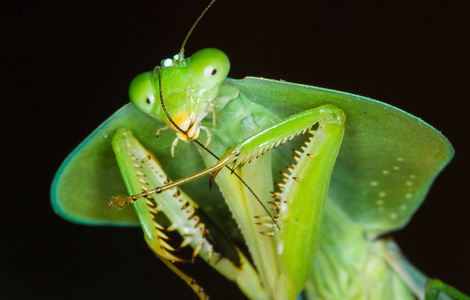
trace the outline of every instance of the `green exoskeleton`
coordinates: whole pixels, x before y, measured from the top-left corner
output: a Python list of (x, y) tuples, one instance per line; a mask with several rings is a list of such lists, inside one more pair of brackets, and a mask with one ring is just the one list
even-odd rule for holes
[[(230, 67), (229, 58), (220, 50), (208, 47), (185, 59), (182, 51), (153, 70), (139, 75), (132, 81), (129, 92), (131, 102), (113, 115), (81, 144), (66, 160), (56, 175), (52, 188), (52, 202), (55, 210), (65, 218), (78, 223), (128, 226), (141, 224), (148, 246), (202, 298), (206, 296), (193, 279), (179, 271), (175, 263), (195, 259), (198, 255), (229, 280), (236, 282), (245, 295), (252, 299), (293, 299), (300, 294), (309, 299), (424, 299), (437, 299), (440, 289), (463, 299), (469, 298), (435, 282), (425, 289), (426, 277), (404, 259), (393, 241), (380, 238), (385, 234), (405, 226), (424, 199), (433, 181), (453, 156), (453, 149), (445, 137), (423, 121), (389, 105), (356, 95), (309, 86), (256, 78), (237, 80), (227, 78)], [(122, 208), (132, 202), (137, 215), (130, 209), (110, 209), (102, 202), (104, 198)], [(209, 190), (209, 186), (196, 179), (208, 174), (220, 192)], [(192, 257), (179, 257), (174, 251), (187, 246), (193, 247)], [(251, 261), (235, 245), (232, 240), (244, 241), (248, 247)], [(167, 236), (174, 230), (182, 237), (178, 244)], [(203, 139), (208, 150), (194, 144), (198, 138)], [(172, 132), (161, 132), (168, 127)]]

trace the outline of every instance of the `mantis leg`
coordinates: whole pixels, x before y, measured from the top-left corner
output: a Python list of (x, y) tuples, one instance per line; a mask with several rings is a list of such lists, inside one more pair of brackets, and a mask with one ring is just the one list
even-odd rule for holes
[[(212, 182), (223, 167), (233, 162), (233, 170), (250, 162), (272, 149), (289, 141), (297, 135), (306, 134), (312, 135), (300, 150), (295, 150), (294, 160), (298, 163), (288, 168), (289, 173), (284, 173), (284, 183), (278, 184), (279, 191), (275, 192), (274, 205), (279, 211), (277, 218), (282, 230), (268, 232), (269, 243), (260, 239), (259, 228), (252, 219), (260, 214), (245, 207), (238, 207), (246, 197), (238, 194), (236, 184), (224, 174), (227, 183), (218, 183), (241, 229), (259, 271), (262, 283), (269, 291), (270, 295), (277, 295), (281, 298), (292, 298), (302, 290), (314, 260), (329, 180), (344, 132), (345, 114), (334, 105), (325, 105), (292, 116), (252, 136), (230, 148), (219, 160), (216, 164), (196, 173), (173, 182), (161, 185), (156, 188), (126, 197), (117, 196), (109, 200), (110, 205), (117, 204), (121, 207), (140, 198), (144, 198), (173, 189), (177, 186), (210, 173)], [(269, 222), (259, 222), (266, 227), (270, 227)], [(264, 167), (259, 171), (272, 173)], [(224, 189), (233, 189), (225, 193)], [(250, 180), (256, 180), (252, 175)], [(245, 200), (243, 205), (249, 205)], [(234, 198), (231, 202), (228, 198)]]
[(215, 165), (180, 179), (153, 189), (137, 194), (125, 197), (121, 196), (116, 196), (112, 199), (107, 199), (109, 206), (116, 204), (122, 207), (143, 197), (145, 198), (154, 194), (158, 194), (178, 186), (206, 175), (211, 174), (211, 183), (220, 170), (227, 165), (234, 162), (233, 170), (248, 163), (262, 155), (266, 152), (289, 141), (296, 136), (308, 132), (315, 124), (319, 123), (321, 128), (327, 124), (337, 124), (344, 128), (345, 114), (335, 106), (331, 105), (325, 105), (318, 108), (308, 110), (292, 116), (255, 135), (232, 147), (223, 155)]
[[(279, 122), (228, 150), (219, 162), (229, 157), (236, 157), (235, 167), (247, 164), (238, 170), (244, 181), (248, 182), (263, 203), (271, 203), (274, 210), (279, 212), (275, 218), (281, 229), (277, 231), (271, 220), (254, 200), (254, 198), (241, 183), (227, 172), (222, 172), (217, 176), (216, 181), (225, 199), (241, 230), (263, 283), (275, 299), (291, 299), (302, 290), (315, 255), (319, 228), (321, 223), (324, 203), (331, 171), (343, 136), (345, 117), (341, 110), (331, 105), (327, 105), (303, 112)], [(287, 164), (287, 172), (282, 172), (282, 182), (277, 183), (278, 189), (273, 192), (272, 163), (276, 158), (271, 159), (271, 152), (262, 153), (290, 140), (294, 135), (301, 133), (312, 135), (305, 145), (298, 150), (294, 150), (294, 165)]]
[[(187, 260), (175, 256), (173, 252), (188, 245), (193, 248), (192, 260), (198, 255), (227, 278), (237, 283), (243, 292), (255, 298), (263, 298), (264, 292), (261, 286), (257, 275), (251, 264), (238, 248), (199, 210), (197, 205), (184, 193), (174, 187), (158, 197), (147, 196), (145, 200), (134, 203), (146, 240), (149, 246), (158, 257), (190, 286), (200, 297), (204, 298), (201, 288), (195, 283), (193, 279), (181, 272), (172, 262), (183, 262)], [(123, 178), (130, 193), (135, 193), (148, 190), (152, 186), (168, 184), (169, 180), (154, 155), (143, 147), (133, 136), (129, 129), (119, 129), (113, 139), (113, 146)], [(172, 231), (176, 231), (183, 237), (179, 245), (170, 245), (171, 239), (166, 235)], [(171, 225), (165, 228), (162, 223), (169, 220)]]
[[(461, 292), (453, 287), (446, 284), (439, 280), (427, 280), (425, 287), (425, 300), (449, 299), (470, 300), (470, 297)], [(447, 296), (450, 296), (450, 298), (443, 298)]]

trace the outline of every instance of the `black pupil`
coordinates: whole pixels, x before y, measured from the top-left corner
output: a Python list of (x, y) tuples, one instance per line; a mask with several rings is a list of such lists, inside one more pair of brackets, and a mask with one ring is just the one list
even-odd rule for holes
[(149, 105), (151, 102), (151, 101), (149, 97), (147, 97), (146, 101)]
[(217, 69), (213, 69), (211, 75), (215, 75), (217, 73)]

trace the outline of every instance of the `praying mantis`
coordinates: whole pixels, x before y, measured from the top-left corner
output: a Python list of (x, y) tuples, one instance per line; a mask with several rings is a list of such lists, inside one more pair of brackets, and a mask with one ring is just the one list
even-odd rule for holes
[[(233, 104), (235, 99), (238, 99), (237, 93), (234, 89), (239, 91), (245, 89), (251, 90), (250, 91), (254, 89), (259, 90), (263, 90), (257, 88), (257, 84), (266, 85), (270, 85), (270, 93), (281, 95), (284, 95), (278, 98), (286, 98), (285, 93), (292, 93), (292, 89), (297, 91), (293, 94), (302, 93), (296, 90), (309, 89), (308, 88), (294, 85), (290, 84), (270, 81), (251, 79), (248, 79), (242, 83), (234, 81), (227, 81), (221, 88), (223, 91), (219, 93), (224, 96), (219, 98), (217, 103), (221, 104), (222, 103), (226, 105)], [(145, 119), (139, 123), (133, 124), (136, 126), (140, 127), (140, 128), (149, 127), (151, 128), (146, 128), (154, 133), (149, 134), (144, 138), (140, 140), (145, 142), (150, 141), (147, 143), (154, 144), (159, 144), (152, 147), (152, 151), (159, 151), (153, 149), (157, 149), (161, 144), (165, 148), (157, 155), (162, 163), (165, 160), (171, 161), (169, 155), (171, 152), (171, 145), (173, 141), (173, 138), (169, 137), (169, 134), (165, 132), (161, 133), (161, 135), (158, 140), (151, 141), (151, 139), (155, 133), (157, 126), (155, 123), (147, 123), (153, 125), (149, 126), (145, 126), (143, 123), (151, 122), (149, 119)], [(230, 138), (236, 135), (232, 132), (231, 132), (234, 122), (233, 120), (229, 118), (223, 123), (224, 118), (223, 112), (227, 107), (223, 106), (218, 108), (216, 107), (214, 108), (217, 122), (216, 130), (213, 131), (217, 133), (221, 131), (223, 135)], [(175, 155), (179, 160), (179, 156), (185, 156), (186, 160), (182, 166), (181, 164), (181, 168), (184, 173), (192, 173), (187, 171), (192, 169), (190, 164), (196, 164), (193, 162), (198, 160), (194, 157), (189, 157), (189, 155), (193, 155), (199, 151), (187, 147), (191, 146), (186, 146), (180, 143), (175, 148)], [(434, 171), (423, 171), (423, 173), (432, 173), (431, 175), (427, 174), (423, 175), (424, 177), (428, 176), (428, 178), (424, 179), (425, 183), (423, 189), (425, 190), (429, 187), (430, 183), (438, 170), (440, 170), (447, 161), (447, 159), (451, 156), (451, 152), (450, 147), (445, 140), (440, 137), (441, 148), (447, 149), (447, 154), (442, 154), (443, 158), (438, 162), (438, 167), (434, 167)], [(262, 117), (250, 123), (246, 119), (247, 124), (243, 124), (244, 128), (251, 128), (253, 132), (259, 132), (261, 128), (269, 126), (270, 125), (256, 125), (260, 128), (256, 128), (252, 123), (256, 124), (261, 123), (264, 121), (268, 124), (272, 124), (273, 123), (277, 124), (282, 118), (278, 117), (277, 120), (263, 120), (263, 118), (268, 118), (266, 119), (272, 118), (272, 112), (266, 111), (254, 111), (256, 112), (248, 114), (249, 115), (258, 115)], [(309, 107), (318, 105), (312, 105), (311, 103), (299, 104), (300, 108), (296, 108), (290, 111), (289, 112), (288, 108), (285, 103), (275, 103), (274, 100), (270, 102), (270, 105), (275, 107), (277, 105), (277, 111), (285, 111), (286, 114), (285, 117), (288, 117), (288, 115), (294, 115), (297, 113), (308, 110)], [(343, 108), (342, 105), (337, 105), (344, 112), (344, 116), (341, 115), (341, 112), (335, 112), (333, 115), (338, 119), (342, 120), (339, 122), (341, 127), (344, 124), (346, 132), (344, 139), (348, 139), (348, 127), (347, 123), (349, 119), (354, 118), (354, 112), (349, 111), (345, 108), (347, 104), (346, 102)], [(403, 170), (405, 168), (400, 164), (406, 161), (406, 156), (395, 156), (395, 164), (390, 165), (390, 168), (383, 168), (380, 170), (384, 176), (392, 173), (383, 174), (383, 171), (387, 171), (390, 172)], [(106, 211), (107, 214), (116, 216), (116, 220), (126, 222), (132, 222), (132, 218), (127, 221), (123, 219), (130, 217), (130, 213), (123, 211)], [(389, 222), (393, 224), (387, 224), (382, 228), (374, 228), (370, 231), (372, 236), (377, 235), (384, 232), (391, 230), (397, 226), (397, 223), (393, 222)], [(267, 172), (269, 173), (269, 167), (265, 165), (259, 165), (261, 164), (255, 165), (247, 164), (242, 170), (245, 170), (245, 168), (253, 168), (252, 173)], [(338, 147), (341, 140), (341, 134), (337, 134), (339, 133), (334, 134), (328, 133), (327, 136), (331, 135), (332, 136), (338, 137), (339, 140), (336, 140), (336, 145), (332, 148), (336, 149), (330, 152), (333, 157), (330, 158), (333, 162), (326, 163), (328, 166), (333, 167), (333, 163), (334, 161), (336, 156), (336, 152)], [(222, 137), (218, 137), (213, 134), (212, 141), (207, 146), (212, 149), (223, 148), (228, 148), (224, 145), (222, 146), (218, 146), (219, 141), (223, 139)], [(128, 118), (132, 120), (139, 118), (145, 118), (141, 114), (134, 111), (125, 111), (125, 118)], [(232, 181), (238, 182), (236, 178), (227, 177), (225, 182), (221, 184), (221, 190), (225, 187), (228, 188), (232, 185), (239, 185), (239, 183), (235, 183)], [(395, 113), (399, 115), (403, 113), (395, 109), (380, 103), (372, 103), (381, 107), (379, 109), (389, 110), (392, 114)], [(249, 177), (253, 180), (248, 181), (248, 185), (258, 187), (266, 184), (260, 183), (256, 183), (258, 179), (254, 178), (254, 174)], [(380, 198), (375, 200), (375, 204), (379, 206), (379, 208), (383, 206), (378, 205), (378, 201), (382, 201), (379, 199), (387, 197), (387, 192), (382, 191), (378, 191), (376, 195)], [(312, 173), (317, 174), (324, 175), (328, 179), (330, 171), (326, 171), (324, 166), (319, 168), (323, 171), (314, 172)], [(369, 188), (379, 186), (383, 183), (377, 181), (369, 180), (367, 183)], [(412, 120), (416, 122), (421, 126), (425, 128), (422, 130), (432, 130), (433, 134), (437, 134), (425, 124), (418, 120), (414, 119)], [(208, 121), (204, 121), (205, 127), (208, 128), (208, 131), (211, 132), (211, 125), (212, 120), (210, 117)], [(364, 99), (360, 98), (351, 95), (344, 96), (350, 100), (353, 99), (352, 101), (360, 101)], [(337, 108), (331, 107), (327, 107), (326, 114), (324, 110), (322, 113), (322, 116), (332, 112)], [(164, 81), (164, 77), (162, 72), (161, 78), (163, 79), (162, 85), (163, 89), (167, 88), (171, 84)], [(94, 199), (95, 197), (84, 194), (82, 190), (80, 197), (87, 199)], [(388, 216), (389, 218), (388, 220), (392, 219), (392, 221), (399, 218), (398, 214), (396, 212), (394, 218), (391, 212)], [(375, 117), (372, 109), (366, 108), (368, 116), (372, 115), (371, 119)], [(296, 292), (282, 291), (292, 296), (293, 293), (298, 293), (299, 288), (295, 288), (297, 289), (292, 289)], [(414, 174), (408, 174), (410, 179), (416, 179), (421, 176)], [(167, 165), (164, 169), (167, 172), (172, 172), (173, 167)], [(116, 189), (112, 194), (104, 196), (107, 197), (121, 193), (121, 191)], [(198, 194), (201, 189), (200, 184), (196, 185), (193, 185), (193, 189), (198, 189)], [(84, 206), (83, 202), (78, 202), (77, 200), (78, 210), (79, 210)], [(262, 158), (264, 160), (263, 163), (266, 164), (266, 157), (271, 154), (267, 152)], [(125, 135), (128, 136), (131, 134), (126, 131), (121, 132), (121, 137)], [(188, 174), (182, 175), (172, 175), (173, 180)], [(419, 197), (420, 199), (424, 198), (425, 191), (421, 191)], [(93, 181), (97, 183), (102, 181), (103, 179), (98, 178), (94, 178)], [(210, 196), (206, 196), (210, 194), (206, 191), (204, 195), (198, 198), (212, 197)], [(251, 222), (246, 222), (248, 227), (253, 226), (255, 221)], [(327, 188), (329, 183), (325, 182), (322, 184), (322, 188)], [(219, 217), (218, 223), (223, 223), (224, 216)], [(282, 241), (291, 236), (290, 233), (285, 233), (289, 235), (288, 237), (281, 237), (280, 240)], [(223, 150), (218, 150), (217, 154), (220, 156), (224, 153)], [(362, 146), (368, 143), (362, 142), (354, 145)], [(274, 239), (268, 236), (266, 237), (261, 237), (258, 239)], [(321, 220), (321, 208), (320, 211), (316, 213)], [(242, 111), (242, 108), (238, 108), (233, 110), (237, 112)], [(285, 228), (285, 225), (280, 224), (282, 234), (285, 232), (282, 232), (282, 228)], [(194, 169), (203, 168), (203, 167), (195, 165)], [(283, 157), (287, 157), (285, 153), (281, 154), (277, 154)], [(271, 92), (277, 88), (280, 90), (275, 93)], [(246, 115), (242, 114), (241, 119), (245, 119), (247, 115)], [(293, 95), (297, 98), (301, 98), (304, 96)], [(342, 93), (335, 92), (331, 92), (336, 95), (341, 94)], [(84, 148), (74, 154), (78, 154), (83, 151)], [(257, 237), (253, 237), (254, 243), (256, 243)], [(328, 105), (330, 100), (325, 101), (325, 105)], [(347, 147), (353, 148), (353, 146), (346, 144), (346, 148)], [(162, 159), (160, 158), (164, 156), (168, 157), (168, 159)], [(229, 176), (226, 174), (221, 174), (218, 176)], [(318, 122), (311, 121), (315, 123), (309, 125), (313, 126)], [(405, 180), (404, 184), (405, 186), (409, 184)], [(206, 206), (210, 209), (212, 203)], [(331, 216), (328, 218), (334, 219), (336, 216)], [(275, 233), (277, 229), (275, 228), (271, 232)], [(345, 147), (345, 141), (343, 141), (343, 145), (341, 147)], [(132, 173), (129, 171), (125, 171), (122, 173)], [(57, 178), (64, 178), (62, 174)], [(297, 279), (293, 281), (297, 282), (296, 283), (303, 280), (297, 280)], [(250, 93), (245, 91), (241, 93), (249, 94)], [(111, 136), (106, 137), (106, 139), (110, 140)], [(243, 138), (234, 138), (239, 141)], [(102, 186), (102, 184), (107, 185), (108, 183), (98, 184), (98, 185)], [(290, 107), (294, 100), (292, 102), (288, 102)], [(338, 150), (341, 156), (341, 151), (346, 151), (344, 150)], [(209, 160), (211, 158), (205, 157), (205, 160)], [(415, 175), (417, 177), (411, 178), (411, 175)], [(212, 218), (214, 215), (217, 220), (217, 215), (212, 214)], [(382, 198), (381, 193), (386, 193)], [(223, 127), (223, 124), (227, 124), (227, 127)], [(365, 130), (357, 130), (361, 132), (365, 132)], [(109, 187), (114, 186), (110, 182)], [(331, 209), (327, 209), (327, 211), (335, 211)], [(278, 243), (276, 249), (278, 249), (280, 243)], [(291, 272), (289, 276), (295, 276)], [(286, 286), (288, 286), (292, 283), (286, 283)], [(382, 129), (376, 128), (377, 131), (380, 131)], [(288, 261), (283, 264), (289, 265)], [(318, 89), (319, 93), (324, 91)], [(404, 196), (406, 199), (407, 195), (405, 192)], [(338, 159), (339, 160), (342, 158), (339, 155)], [(301, 176), (291, 176), (299, 178)], [(218, 202), (221, 202), (221, 198), (219, 198)], [(406, 207), (402, 210), (407, 210), (408, 208)], [(262, 276), (268, 277), (268, 275), (266, 274)], [(415, 184), (412, 180), (411, 185)], [(85, 216), (82, 221), (87, 219)], [(114, 117), (111, 121), (117, 119)], [(238, 199), (243, 197), (239, 195)], [(295, 240), (289, 244), (295, 243)], [(325, 91), (323, 92), (328, 93), (330, 91)], [(230, 141), (234, 144), (237, 142)], [(115, 146), (115, 149), (119, 147), (120, 146)], [(294, 232), (299, 231), (297, 228)], [(283, 91), (283, 89), (287, 89), (287, 91)], [(360, 107), (361, 111), (364, 107)], [(167, 125), (171, 127), (171, 123)], [(107, 133), (107, 129), (103, 128)], [(125, 162), (121, 162), (121, 164), (125, 164)], [(136, 194), (139, 192), (134, 192), (132, 193)], [(265, 279), (265, 281), (269, 281), (269, 279)], [(164, 98), (165, 98), (165, 93), (163, 93)], [(258, 98), (258, 95), (253, 97)], [(179, 168), (179, 165), (174, 168)], [(257, 142), (259, 145), (260, 143), (258, 140)], [(241, 190), (244, 188), (242, 187), (239, 189)], [(307, 197), (300, 197), (303, 198), (309, 198)], [(277, 99), (280, 101), (283, 99)], [(398, 166), (398, 169), (394, 168)], [(86, 175), (90, 177), (90, 174)], [(107, 177), (106, 180), (110, 180)], [(188, 190), (192, 190), (189, 187)], [(68, 190), (67, 193), (71, 193)], [(203, 205), (201, 202), (201, 208)], [(399, 205), (405, 205), (404, 203)], [(90, 223), (95, 221), (89, 221)], [(289, 271), (285, 271), (287, 273), (291, 271)], [(298, 105), (297, 103), (293, 106)], [(258, 162), (254, 161), (255, 164)], [(343, 205), (348, 205), (346, 204), (340, 204)], [(414, 206), (419, 205), (418, 203)], [(269, 272), (264, 271), (268, 274)], [(159, 94), (154, 94), (157, 96)], [(224, 101), (227, 102), (228, 103), (224, 103)], [(132, 109), (128, 107), (127, 109)], [(220, 124), (222, 120), (222, 125)], [(89, 142), (93, 140), (89, 140), (88, 144)], [(204, 153), (200, 155), (205, 155)], [(75, 159), (77, 157), (74, 155)], [(173, 171), (174, 173), (178, 171)], [(333, 215), (335, 213), (330, 213)], [(226, 229), (227, 231), (231, 229)], [(297, 285), (302, 285), (301, 283)], [(401, 209), (401, 206), (398, 208)], [(142, 127), (139, 125), (143, 125)], [(262, 140), (263, 142), (266, 140)], [(174, 162), (171, 164), (175, 164)], [(413, 197), (414, 195), (410, 196)], [(318, 127), (321, 128), (321, 126)], [(339, 149), (345, 149), (341, 148)], [(338, 164), (335, 165), (338, 166)], [(341, 180), (342, 179), (336, 179)], [(358, 188), (358, 186), (355, 187)], [(319, 198), (325, 198), (324, 197)], [(385, 205), (385, 199), (384, 202)], [(260, 209), (259, 208), (254, 209)], [(237, 209), (231, 209), (236, 210)], [(110, 130), (113, 131), (115, 130)], [(132, 130), (135, 131), (137, 130)], [(138, 146), (133, 146), (136, 147)], [(210, 164), (212, 163), (207, 163)], [(408, 168), (410, 167), (405, 167)], [(334, 172), (333, 175), (334, 177)], [(129, 180), (131, 179), (126, 179)], [(138, 203), (140, 202), (135, 202)], [(83, 221), (86, 222), (88, 221)], [(267, 252), (262, 252), (265, 253)], [(257, 255), (260, 256), (262, 255)], [(285, 166), (285, 162), (284, 163)]]

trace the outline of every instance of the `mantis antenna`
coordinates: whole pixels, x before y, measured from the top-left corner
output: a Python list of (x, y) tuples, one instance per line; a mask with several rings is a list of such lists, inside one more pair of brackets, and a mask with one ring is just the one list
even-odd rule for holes
[(182, 55), (184, 54), (184, 48), (186, 44), (186, 43), (196, 26), (205, 14), (213, 4), (216, 0), (212, 0), (208, 6), (207, 6), (194, 23), (190, 29), (183, 42), (179, 54)]
[[(264, 204), (263, 204), (259, 198), (243, 179), (239, 175), (235, 173), (233, 169), (227, 165), (225, 167), (229, 169), (231, 173), (235, 175), (257, 200), (274, 223), (279, 230), (281, 230), (275, 219), (271, 214)], [(160, 72), (160, 68), (156, 68), (157, 73), (158, 77), (159, 88), (160, 98), (160, 102), (163, 110), (165, 114), (174, 127), (182, 133), (186, 133), (188, 131), (183, 131), (172, 119), (167, 110), (164, 103), (162, 91), (161, 79)], [(194, 142), (207, 152), (218, 160), (221, 159), (220, 158), (197, 140), (193, 140)], [(213, 0), (203, 13), (198, 20), (199, 20), (204, 13), (210, 6), (215, 0)], [(211, 188), (213, 180), (210, 180), (210, 187)], [(193, 27), (191, 30), (194, 28), (194, 24)]]

